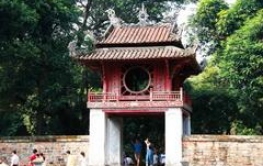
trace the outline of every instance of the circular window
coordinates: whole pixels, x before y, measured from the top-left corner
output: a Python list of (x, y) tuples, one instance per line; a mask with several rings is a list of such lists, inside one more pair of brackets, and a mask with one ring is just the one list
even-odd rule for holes
[(149, 73), (145, 68), (141, 67), (133, 67), (129, 69), (128, 69), (124, 75), (124, 80), (123, 78), (125, 88), (129, 91), (138, 93), (144, 91), (148, 89), (150, 84), (150, 77)]

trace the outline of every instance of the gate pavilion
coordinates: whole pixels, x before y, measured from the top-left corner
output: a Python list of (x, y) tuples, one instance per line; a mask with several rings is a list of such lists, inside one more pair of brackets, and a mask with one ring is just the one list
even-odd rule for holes
[(165, 144), (166, 166), (181, 166), (182, 158), (182, 136), (191, 134), (190, 113), (192, 112), (191, 103), (189, 98), (182, 88), (183, 83), (185, 79), (192, 75), (196, 75), (202, 71), (196, 59), (195, 49), (189, 48), (184, 48), (181, 41), (181, 32), (175, 23), (169, 22), (150, 23), (147, 13), (143, 6), (138, 16), (139, 22), (136, 24), (127, 24), (115, 16), (114, 10), (108, 10), (108, 15), (111, 23), (104, 35), (103, 38), (94, 43), (95, 48), (92, 53), (72, 57), (77, 60), (82, 64), (93, 70), (100, 72), (102, 79), (103, 87), (101, 92), (89, 91), (88, 96), (87, 106), (90, 110), (90, 134), (89, 157), (89, 166), (120, 166), (122, 162), (122, 149), (123, 143), (122, 136), (123, 120), (120, 115), (138, 115), (163, 114), (165, 119)]

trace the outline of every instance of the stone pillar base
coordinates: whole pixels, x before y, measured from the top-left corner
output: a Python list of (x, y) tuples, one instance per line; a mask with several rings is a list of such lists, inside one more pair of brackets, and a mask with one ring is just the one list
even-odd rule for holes
[(105, 166), (105, 147), (106, 127), (106, 116), (104, 112), (100, 109), (91, 109), (90, 112), (90, 131), (89, 158), (89, 166)]
[(182, 158), (182, 145), (183, 125), (183, 112), (181, 108), (169, 108), (165, 113), (165, 165), (168, 166), (182, 166), (182, 162), (181, 164)]
[(99, 109), (91, 109), (90, 112), (90, 133), (89, 156), (89, 166), (121, 166), (122, 162), (122, 148), (123, 150), (122, 143), (122, 134), (123, 122), (122, 118), (116, 117), (109, 117), (103, 110)]

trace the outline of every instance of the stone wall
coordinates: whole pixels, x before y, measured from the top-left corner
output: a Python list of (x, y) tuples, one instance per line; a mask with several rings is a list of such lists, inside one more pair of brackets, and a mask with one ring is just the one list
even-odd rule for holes
[[(218, 135), (192, 135), (183, 137), (183, 155), (184, 165), (195, 166), (263, 166), (263, 136), (240, 136)], [(78, 155), (83, 150), (88, 156), (89, 144), (89, 136), (42, 136), (40, 137), (0, 137), (0, 157), (4, 157), (9, 164), (12, 150), (16, 150), (21, 158), (21, 166), (28, 164), (28, 157), (31, 155), (33, 147), (44, 153), (47, 157), (47, 165), (64, 166), (66, 157), (65, 153), (67, 150), (71, 150), (72, 154)]]
[(13, 150), (16, 150), (21, 159), (21, 166), (28, 165), (29, 161), (29, 157), (32, 153), (32, 150), (35, 148), (40, 152), (44, 153), (46, 156), (47, 165), (61, 166), (65, 166), (65, 162), (66, 156), (65, 151), (70, 150), (72, 154), (79, 155), (81, 151), (85, 152), (87, 156), (88, 154), (89, 140), (89, 136), (41, 136), (37, 137), (0, 137), (0, 157), (4, 159), (8, 165), (10, 162), (11, 154)]
[(183, 156), (184, 156), (183, 160), (187, 162), (191, 166), (263, 166), (263, 136), (240, 136), (218, 135), (192, 135), (190, 136), (184, 137), (183, 142)]

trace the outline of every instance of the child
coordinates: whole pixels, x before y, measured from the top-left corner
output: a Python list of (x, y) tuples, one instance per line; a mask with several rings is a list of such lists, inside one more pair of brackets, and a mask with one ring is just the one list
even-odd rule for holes
[(156, 148), (154, 148), (153, 161), (153, 166), (158, 166), (159, 164), (159, 159), (158, 152)]

